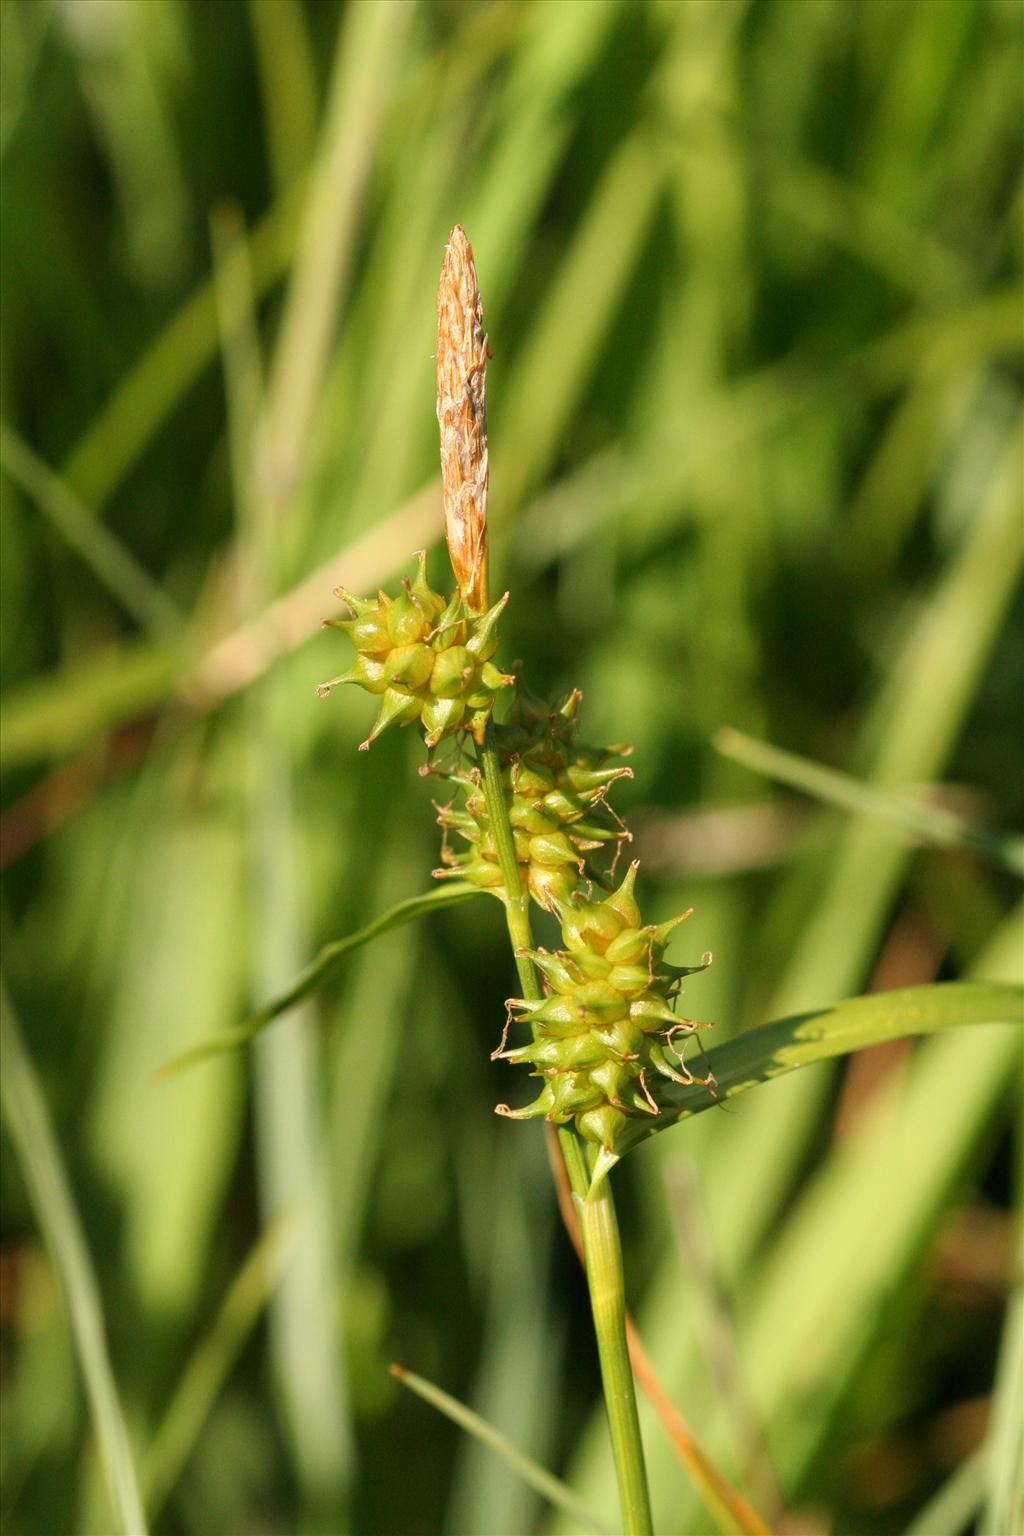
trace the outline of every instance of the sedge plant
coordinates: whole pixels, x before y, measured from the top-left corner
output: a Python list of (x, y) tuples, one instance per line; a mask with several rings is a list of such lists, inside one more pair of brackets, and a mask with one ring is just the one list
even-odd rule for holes
[[(591, 746), (580, 738), (580, 691), (551, 702), (531, 694), (518, 668), (505, 671), (499, 663), (499, 623), (510, 594), (492, 603), (488, 587), (486, 369), (489, 352), (472, 249), (461, 227), (454, 227), (445, 251), (438, 296), (437, 397), (446, 539), (456, 585), (449, 598), (430, 588), (422, 552), (416, 573), (397, 594), (361, 598), (339, 587), (351, 617), (325, 621), (346, 634), (356, 650), (350, 668), (319, 687), (321, 696), (343, 682), (355, 684), (378, 698), (378, 714), (361, 748), (365, 750), (390, 726), (417, 724), (428, 752), (427, 771), (450, 785), (453, 798), (439, 810), (443, 834), (441, 879), (455, 878), (492, 893), (503, 904), (519, 982), (494, 1056), (539, 1078), (539, 1093), (525, 1105), (497, 1105), (497, 1113), (511, 1120), (543, 1119), (557, 1138), (580, 1231), (619, 1490), (623, 1530), (634, 1536), (653, 1530), (627, 1335), (622, 1255), (613, 1196), (606, 1174), (634, 1121), (660, 1116), (662, 1088), (668, 1084), (714, 1086), (687, 1066), (683, 1051), (699, 1025), (677, 1009), (683, 978), (707, 967), (709, 955), (688, 966), (666, 959), (670, 938), (689, 912), (660, 924), (645, 923), (636, 897), (637, 862), (619, 871), (629, 829), (608, 803), (609, 790), (632, 771), (622, 761), (626, 745)], [(531, 907), (553, 914), (560, 926), (562, 947), (552, 952), (534, 945)]]
[[(347, 669), (318, 688), (321, 697), (349, 682), (375, 696), (378, 714), (360, 747), (366, 751), (391, 726), (416, 726), (426, 746), (425, 773), (448, 789), (439, 810), (441, 857), (433, 891), (406, 900), (321, 951), (287, 988), (239, 1025), (201, 1041), (164, 1066), (164, 1076), (246, 1043), (320, 986), (353, 951), (390, 929), (482, 893), (503, 905), (518, 983), (492, 1056), (510, 1067), (508, 1100), (495, 1108), (505, 1119), (544, 1123), (562, 1215), (586, 1270), (624, 1533), (653, 1531), (634, 1380), (640, 1381), (710, 1517), (728, 1536), (767, 1536), (768, 1526), (701, 1448), (659, 1382), (626, 1309), (622, 1254), (610, 1175), (621, 1156), (653, 1134), (797, 1069), (888, 1041), (966, 1026), (1021, 1021), (1021, 989), (982, 979), (915, 986), (803, 1010), (746, 1031), (705, 1053), (686, 1055), (702, 1025), (678, 1007), (684, 981), (710, 964), (710, 955), (670, 956), (673, 935), (689, 912), (657, 924), (644, 922), (637, 896), (638, 865), (623, 856), (631, 834), (610, 802), (616, 785), (631, 774), (626, 743), (589, 744), (581, 734), (581, 692), (546, 702), (529, 690), (521, 668), (502, 657), (500, 627), (510, 596), (489, 591), (487, 527), (488, 461), (485, 380), (489, 352), (472, 251), (461, 227), (454, 228), (445, 251), (438, 300), (437, 387), (446, 540), (455, 581), (450, 595), (428, 584), (425, 554), (397, 593), (361, 597), (339, 587), (350, 616), (324, 621), (347, 636), (356, 653)], [(766, 760), (761, 749), (759, 766), (819, 797), (859, 807), (944, 842), (966, 840), (963, 828), (863, 788), (784, 755)], [(548, 1496), (557, 1482), (488, 1427), (486, 1441)], [(395, 1374), (475, 1434), (480, 1422), (441, 1393), (400, 1369)], [(560, 944), (551, 951), (535, 943), (532, 918), (537, 911), (560, 927)], [(976, 844), (1007, 868), (1019, 868), (1019, 850), (1002, 838)], [(739, 756), (743, 740), (733, 736), (719, 748)], [(554, 1503), (575, 1507), (570, 1491), (559, 1486)]]

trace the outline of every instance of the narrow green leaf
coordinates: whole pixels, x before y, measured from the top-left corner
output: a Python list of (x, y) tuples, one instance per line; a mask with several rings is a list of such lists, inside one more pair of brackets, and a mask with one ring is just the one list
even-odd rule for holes
[[(335, 1352), (322, 1346), (332, 1331), (337, 1300), (328, 1278), (335, 1243), (332, 1218), (333, 1198), (321, 1095), (322, 1051), (309, 1010), (295, 1009), (280, 1033), (262, 1041), (254, 1054), (254, 1127), (258, 1194), (265, 1224), (301, 1202), (307, 1214), (298, 1243), (269, 1307), (269, 1340), (272, 1369), (301, 1508), (318, 1508), (327, 1526), (344, 1525), (352, 1474), (353, 1443), (345, 1382)], [(277, 990), (294, 972), (308, 948), (299, 899), (294, 747), (290, 734), (279, 729), (280, 701), (288, 679), (274, 672), (248, 698), (243, 735), (247, 777), (243, 791), (244, 817), (251, 877), (248, 883), (250, 976), (256, 996)], [(247, 263), (232, 264), (231, 254), (246, 247), (243, 223), (231, 210), (222, 210), (211, 222), (216, 299), (222, 346), (231, 478), (237, 530), (242, 608), (250, 619), (274, 592), (278, 554), (274, 491), (256, 467), (263, 461), (265, 397), (251, 274)]]
[[(475, 1197), (471, 1238), (483, 1304), (481, 1341), (473, 1372), (473, 1400), (476, 1410), (490, 1423), (500, 1423), (513, 1441), (527, 1447), (541, 1465), (553, 1459), (561, 1442), (559, 1400), (567, 1362), (563, 1341), (546, 1311), (546, 1288), (554, 1253), (555, 1217), (542, 1138), (501, 1138), (496, 1143), (488, 1182)], [(515, 1531), (536, 1529), (535, 1494), (507, 1464), (493, 1456), (484, 1444), (469, 1438), (462, 1441), (454, 1465), (444, 1524), (447, 1536), (476, 1536), (490, 1528)], [(484, 1150), (486, 1129), (478, 1122), (464, 1154), (469, 1163)], [(480, 1194), (493, 1186), (503, 1191), (497, 1207)]]
[(308, 19), (300, 0), (277, 0), (269, 6), (261, 0), (249, 0), (248, 13), (262, 97), (262, 120), (274, 184), (279, 194), (285, 194), (304, 172), (313, 156), (318, 105), (317, 77)]
[(41, 1088), (5, 989), (0, 988), (0, 1045), (3, 1062), (0, 1093), (4, 1117), (47, 1248), (60, 1283), (81, 1368), (105, 1478), (120, 1530), (127, 1536), (145, 1536), (146, 1526), (123, 1412), (109, 1357), (99, 1289), (79, 1216)]
[[(207, 279), (186, 299), (112, 391), (63, 464), (62, 476), (95, 513), (106, 504), (157, 434), (163, 424), (218, 353), (219, 332), (212, 277)], [(298, 234), (299, 212), (306, 189), (300, 181), (262, 217), (254, 230), (250, 245), (254, 289), (260, 298), (280, 280), (291, 261)]]
[(825, 398), (840, 403), (848, 396), (869, 399), (888, 392), (922, 367), (922, 357), (936, 357), (927, 378), (953, 376), (969, 362), (999, 350), (1017, 347), (1019, 301), (1013, 293), (1001, 292), (893, 327), (824, 370), (809, 370), (797, 360), (766, 364), (725, 386), (709, 389), (694, 410), (692, 429), (657, 454), (649, 442), (628, 450), (602, 449), (528, 502), (517, 522), (517, 559), (525, 571), (535, 573), (594, 537), (597, 529), (608, 524), (626, 525), (634, 552), (648, 551), (687, 523), (708, 518), (697, 506), (680, 508), (697, 467), (740, 457), (773, 433), (813, 412)]
[(976, 1515), (983, 1497), (985, 1482), (985, 1451), (980, 1448), (964, 1460), (946, 1480), (904, 1532), (904, 1536), (959, 1536)]
[(809, 1065), (902, 1037), (928, 1034), (959, 1025), (990, 1023), (1024, 1023), (1024, 989), (1017, 986), (984, 982), (955, 982), (908, 988), (864, 996), (766, 1024), (737, 1036), (694, 1060), (691, 1067), (703, 1077), (713, 1073), (713, 1088), (696, 1084), (667, 1090), (658, 1119), (631, 1125), (616, 1158), (603, 1153), (595, 1174), (596, 1183), (623, 1153), (649, 1137), (770, 1080)]
[(665, 171), (640, 128), (624, 140), (609, 161), (575, 234), (536, 310), (535, 319), (507, 384), (498, 456), (506, 506), (512, 506), (544, 477), (596, 364), (607, 330), (622, 299), (654, 214)]
[(275, 469), (291, 485), (305, 459), (333, 343), (335, 322), (347, 289), (355, 243), (363, 212), (366, 181), (375, 158), (380, 134), (404, 60), (404, 39), (411, 15), (410, 7), (388, 5), (347, 8), (343, 14), (336, 45), (325, 118), (302, 214), (302, 223), (273, 358), (267, 394), (266, 445)]
[[(770, 1428), (774, 1467), (786, 1488), (807, 1488), (813, 1467), (842, 1454), (841, 1411), (858, 1390), (869, 1395), (872, 1369), (904, 1370), (914, 1311), (914, 1286), (926, 1272), (927, 1253), (944, 1216), (977, 1186), (1010, 1109), (1022, 1031), (997, 1023), (943, 1032), (919, 1042), (898, 1071), (879, 1084), (875, 1103), (865, 1109), (860, 1129), (823, 1161), (790, 1213), (750, 1287), (744, 1325), (744, 1357), (754, 1399)], [(908, 1309), (897, 1323), (894, 1307)]]
[(170, 599), (133, 555), (7, 423), (0, 421), (0, 462), (11, 479), (32, 499), (64, 539), (138, 623), (157, 638), (173, 636), (183, 628), (184, 619)]
[(93, 652), (80, 661), (71, 661), (9, 690), (0, 715), (0, 763), (7, 770), (59, 758), (86, 745), (103, 731), (159, 707), (170, 694), (184, 667), (184, 654), (178, 648), (148, 638), (131, 640)]
[(601, 1536), (611, 1536), (611, 1529), (585, 1508), (566, 1485), (517, 1448), (492, 1426), (443, 1390), (397, 1364), (390, 1366), (391, 1374), (400, 1382), (502, 1458), (532, 1487), (553, 1505), (566, 1513), (584, 1528)]
[(998, 1536), (1007, 1531), (1024, 1529), (1024, 1282), (1021, 1278), (1020, 1245), (1018, 1241), (1016, 1271), (1018, 1280), (1008, 1300), (992, 1405), (991, 1425), (986, 1444), (986, 1456), (977, 1503), (985, 1502), (978, 1524), (978, 1536)]
[(345, 957), (377, 936), (416, 919), (430, 911), (458, 904), (483, 892), (468, 883), (454, 882), (400, 902), (362, 928), (325, 946), (288, 989), (239, 1025), (214, 1035), (164, 1064), (159, 1070), (163, 1078), (172, 1078), (206, 1058), (244, 1046), (283, 1013), (324, 985)]
[(1011, 834), (981, 833), (948, 809), (871, 785), (844, 773), (760, 741), (728, 727), (717, 732), (711, 741), (718, 752), (762, 775), (853, 814), (884, 820), (927, 842), (943, 848), (971, 848), (1020, 876), (1024, 876), (1024, 838)]
[(201, 1340), (190, 1357), (145, 1456), (142, 1469), (146, 1506), (151, 1517), (155, 1519), (178, 1479), (228, 1375), (258, 1319), (295, 1247), (296, 1221), (285, 1214), (263, 1232), (231, 1284), (208, 1334)]

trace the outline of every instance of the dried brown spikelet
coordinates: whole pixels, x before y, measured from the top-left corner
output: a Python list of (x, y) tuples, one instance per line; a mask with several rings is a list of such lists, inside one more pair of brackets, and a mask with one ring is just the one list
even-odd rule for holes
[(482, 306), (471, 247), (460, 225), (453, 228), (445, 251), (438, 292), (437, 397), (446, 539), (456, 579), (470, 612), (479, 613), (487, 607), (487, 547), (486, 516), (488, 469), (485, 386), (486, 361), (491, 354), (483, 328)]

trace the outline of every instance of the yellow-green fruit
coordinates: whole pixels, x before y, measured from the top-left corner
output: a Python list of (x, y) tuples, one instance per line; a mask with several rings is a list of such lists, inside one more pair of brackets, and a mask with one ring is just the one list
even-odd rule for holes
[[(521, 886), (540, 905), (552, 910), (566, 901), (581, 880), (604, 882), (608, 865), (614, 868), (617, 851), (629, 833), (605, 802), (607, 791), (619, 778), (631, 776), (628, 766), (608, 766), (608, 761), (626, 749), (620, 746), (606, 749), (589, 747), (578, 741), (579, 692), (575, 692), (557, 709), (543, 710), (519, 685), (508, 721), (493, 725), (492, 739), (501, 764), (506, 805), (513, 832)], [(498, 859), (485, 800), (478, 783), (470, 775), (449, 775), (465, 794), (464, 807), (443, 807), (438, 820), (446, 832), (453, 831), (470, 846), (453, 849), (446, 840), (441, 854), (446, 867), (434, 873), (469, 880), (491, 890), (503, 883), (495, 875)], [(603, 849), (609, 856), (600, 863)]]
[(468, 613), (459, 592), (448, 602), (430, 588), (425, 575), (425, 555), (421, 553), (417, 575), (395, 598), (379, 590), (375, 599), (361, 599), (339, 587), (338, 593), (352, 610), (352, 619), (326, 621), (328, 626), (344, 631), (358, 652), (350, 670), (319, 686), (318, 693), (324, 697), (336, 684), (353, 683), (383, 697), (375, 725), (362, 747), (366, 748), (391, 724), (421, 723), (427, 745), (433, 749), (443, 738), (468, 729), (480, 742), (498, 693), (515, 680), (497, 669), (491, 660), (497, 646), (497, 622), (508, 596), (481, 615)]
[(498, 1054), (503, 1060), (530, 1065), (544, 1083), (534, 1103), (515, 1111), (499, 1105), (499, 1113), (519, 1120), (541, 1116), (556, 1124), (574, 1123), (581, 1135), (613, 1152), (631, 1116), (660, 1114), (659, 1093), (668, 1080), (683, 1084), (711, 1080), (693, 1077), (674, 1041), (697, 1030), (696, 1022), (676, 1015), (673, 1006), (683, 976), (706, 968), (710, 955), (694, 967), (676, 967), (663, 960), (670, 933), (689, 913), (659, 925), (643, 925), (633, 891), (637, 867), (634, 863), (619, 887), (601, 902), (585, 900), (578, 895), (556, 901), (565, 949), (556, 953), (532, 952), (531, 957), (544, 978), (546, 995), (540, 1000), (515, 999), (510, 1006), (519, 1020), (532, 1026), (533, 1040), (527, 1045), (503, 1049)]

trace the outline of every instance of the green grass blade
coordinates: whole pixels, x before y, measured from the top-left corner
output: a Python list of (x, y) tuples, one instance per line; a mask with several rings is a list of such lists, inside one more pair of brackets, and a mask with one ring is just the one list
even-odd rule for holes
[(985, 1456), (980, 1449), (965, 1459), (948, 1478), (906, 1529), (902, 1536), (959, 1536), (976, 1515), (983, 1496), (985, 1477)]
[(7, 770), (63, 757), (119, 723), (150, 713), (171, 695), (185, 665), (182, 651), (143, 638), (96, 652), (80, 662), (71, 662), (11, 689), (0, 713), (0, 766)]
[[(1024, 1127), (1019, 1120), (1016, 1129), (1016, 1181), (1015, 1238), (1013, 1252), (1013, 1283), (1006, 1306), (987, 1442), (984, 1508), (978, 1523), (978, 1536), (1000, 1536), (1003, 1531), (1024, 1530), (1024, 1206)], [(1021, 1085), (1023, 1063), (1018, 1062), (1017, 1087)]]
[(149, 1517), (155, 1520), (183, 1469), (225, 1381), (255, 1325), (293, 1251), (296, 1232), (295, 1222), (285, 1215), (262, 1234), (229, 1287), (209, 1333), (198, 1344), (185, 1367), (142, 1463), (142, 1480)]
[[(1005, 1530), (1024, 1529), (1024, 1207), (1024, 1127), (1018, 1122), (1016, 1129), (1016, 1187), (1014, 1283), (1007, 1304), (987, 1442), (986, 1485), (983, 1510), (978, 1523), (978, 1536), (998, 1536)], [(1022, 1080), (1018, 1062), (1017, 1086)]]
[(42, 1091), (5, 989), (0, 988), (0, 1046), (3, 1062), (0, 1090), (3, 1112), (33, 1206), (60, 1283), (82, 1372), (105, 1478), (120, 1530), (127, 1536), (144, 1536), (147, 1528), (123, 1412), (109, 1358), (99, 1290), (81, 1224)]
[[(300, 1205), (306, 1213), (294, 1256), (271, 1303), (269, 1319), (273, 1374), (304, 1519), (333, 1528), (345, 1523), (354, 1454), (346, 1388), (337, 1352), (330, 1347), (337, 1301), (329, 1279), (334, 1240), (331, 1176), (319, 1082), (323, 1061), (311, 1011), (298, 1005), (275, 1037), (261, 1040), (252, 1060), (258, 1190), (265, 1223)], [(278, 671), (250, 694), (244, 718), (242, 790), (250, 874), (250, 968), (255, 996), (277, 989), (294, 970), (307, 946), (303, 933), (295, 785), (296, 754), (289, 731), (282, 727), (288, 674)], [(253, 292), (247, 263), (230, 264), (231, 250), (245, 250), (244, 230), (227, 223), (212, 225), (218, 317), (221, 329), (231, 471), (245, 609), (252, 615), (272, 594), (279, 552), (273, 490), (257, 472), (263, 461), (263, 385)]]
[[(784, 1486), (799, 1497), (813, 1468), (844, 1445), (842, 1406), (870, 1364), (873, 1347), (887, 1331), (894, 1348), (891, 1299), (905, 1295), (909, 1277), (916, 1272), (943, 1215), (985, 1165), (983, 1160), (1002, 1124), (1021, 1045), (1021, 1031), (979, 1021), (974, 1029), (949, 1029), (920, 1042), (878, 1092), (855, 1131), (827, 1152), (772, 1243), (765, 1243), (758, 1266), (738, 1287), (744, 1367), (768, 1437), (774, 1466)], [(976, 964), (978, 974), (1020, 982), (1019, 910), (1003, 925)], [(695, 1411), (706, 1412), (704, 1389), (694, 1381)]]
[(756, 153), (766, 174), (766, 192), (785, 214), (882, 273), (895, 286), (915, 295), (944, 297), (969, 287), (971, 276), (970, 268), (959, 254), (927, 228), (914, 225), (877, 198), (823, 164), (795, 152), (792, 145), (783, 153), (766, 141), (749, 146)]
[[(213, 279), (203, 282), (164, 326), (134, 366), (126, 373), (62, 464), (62, 476), (95, 512), (105, 505), (149, 445), (175, 407), (217, 355), (219, 333)], [(301, 183), (270, 209), (253, 230), (250, 246), (253, 288), (258, 297), (267, 293), (285, 274), (295, 249), (299, 209), (304, 189)]]
[(850, 400), (884, 396), (913, 376), (935, 381), (955, 377), (993, 353), (1019, 351), (1018, 300), (1012, 292), (977, 299), (893, 327), (825, 367), (810, 368), (801, 360), (785, 360), (752, 370), (732, 384), (706, 389), (692, 408), (692, 431), (663, 445), (642, 442), (638, 448), (601, 450), (527, 503), (517, 527), (517, 558), (531, 575), (594, 537), (595, 529), (605, 524), (622, 523), (636, 549), (647, 550), (676, 533), (680, 524), (710, 515), (688, 507), (681, 514), (680, 503), (686, 499), (695, 468), (748, 454), (772, 434), (819, 411), (824, 400), (838, 407)]
[[(717, 395), (713, 406), (705, 406), (679, 463), (666, 469), (645, 450), (623, 464), (601, 456), (524, 513), (517, 540), (517, 558), (531, 571), (546, 565), (592, 533), (599, 522), (636, 511), (635, 538), (642, 518), (643, 543), (665, 532), (665, 517), (677, 518), (680, 486), (686, 484), (693, 456), (736, 452), (748, 435), (757, 439), (770, 423), (816, 401), (827, 384), (820, 377), (798, 389), (777, 370), (771, 369)], [(99, 677), (78, 678), (76, 669), (26, 685), (9, 699), (1, 735), (3, 763), (25, 762), (83, 745), (102, 729), (155, 707), (171, 693), (184, 667), (164, 651), (149, 646), (110, 653), (95, 664)], [(863, 370), (868, 390), (890, 387), (899, 364), (916, 363), (921, 345), (934, 346), (946, 366), (964, 366), (958, 347), (973, 346), (975, 354), (1003, 339), (1002, 331), (1016, 325), (1016, 310), (1001, 295), (932, 321), (921, 343), (919, 322), (897, 329), (838, 367), (850, 383)], [(99, 463), (107, 448), (105, 431), (98, 437), (97, 466), (80, 473), (70, 464), (64, 472), (74, 484), (96, 484), (104, 495), (112, 488), (103, 477), (116, 456), (114, 449)], [(143, 385), (129, 387), (130, 376), (116, 414), (130, 417), (129, 434), (145, 416)], [(195, 344), (206, 346), (207, 300), (216, 337), (216, 316), (211, 296), (203, 291), (202, 319), (188, 322), (196, 328)], [(1012, 571), (1018, 556), (989, 548), (985, 567), (991, 572)], [(257, 234), (252, 242), (254, 290), (261, 287), (260, 247)], [(956, 636), (958, 619), (941, 613), (942, 633)], [(971, 595), (972, 608), (986, 623), (987, 606)], [(968, 662), (954, 668), (954, 676), (974, 660), (971, 648), (960, 647)], [(954, 607), (963, 594), (951, 590), (942, 597)], [(995, 341), (986, 334), (983, 322), (1000, 330)], [(995, 543), (991, 529), (982, 529), (984, 542)], [(923, 640), (912, 647), (920, 664)], [(927, 777), (932, 768), (922, 762), (919, 777)], [(175, 347), (169, 334), (160, 346)], [(1004, 485), (995, 486), (996, 498), (1004, 495)], [(85, 497), (95, 508), (100, 495)], [(964, 585), (958, 574), (951, 587)], [(999, 516), (997, 507), (983, 521)], [(1009, 524), (1014, 540), (1018, 523)]]
[(0, 423), (0, 462), (13, 481), (32, 498), (69, 545), (140, 625), (158, 638), (176, 633), (183, 626), (184, 618), (149, 574), (54, 472), (45, 464), (7, 423)]
[(391, 1365), (391, 1373), (397, 1380), (504, 1459), (532, 1487), (554, 1506), (567, 1514), (586, 1530), (594, 1532), (601, 1536), (611, 1536), (611, 1529), (579, 1503), (571, 1489), (519, 1450), (496, 1429), (440, 1388), (398, 1365)]
[(1021, 1042), (1021, 1032), (996, 1024), (946, 1031), (920, 1043), (906, 1058), (905, 1070), (887, 1081), (847, 1142), (835, 1147), (797, 1204), (749, 1290), (744, 1349), (753, 1389), (769, 1429), (774, 1463), (785, 1486), (805, 1489), (814, 1472), (845, 1439), (841, 1413), (856, 1391), (870, 1392), (870, 1370), (889, 1342), (891, 1370), (898, 1370), (904, 1346), (890, 1309), (893, 1296), (906, 1296), (944, 1215), (982, 1176), (1009, 1110)]
[(522, 14), (525, 24), (521, 41), (511, 61), (497, 105), (498, 127), (487, 161), (479, 166), (461, 218), (471, 237), (485, 291), (488, 324), (500, 332), (509, 294), (521, 269), (522, 255), (574, 129), (571, 102), (597, 61), (619, 19), (621, 0), (606, 0), (602, 5), (527, 7)]
[(841, 1413), (857, 1385), (866, 1390), (865, 1377), (887, 1332), (892, 1336), (891, 1297), (905, 1294), (945, 1213), (978, 1180), (1007, 1116), (1021, 1032), (997, 1025), (949, 1031), (922, 1042), (910, 1056), (905, 1075), (888, 1082), (849, 1145), (834, 1152), (787, 1222), (785, 1233), (764, 1261), (759, 1292), (751, 1301), (745, 1348), (755, 1393), (769, 1424), (774, 1462), (786, 1487), (804, 1487), (836, 1441), (842, 1442)]
[(1018, 1282), (1007, 1309), (994, 1401), (993, 1422), (987, 1446), (987, 1492), (983, 1487), (978, 1494), (986, 1494), (984, 1511), (978, 1525), (978, 1536), (1002, 1536), (1003, 1532), (1024, 1529), (1024, 1374), (1024, 1285)]
[[(714, 1073), (714, 1088), (696, 1084), (667, 1090), (659, 1118), (631, 1127), (622, 1146), (622, 1152), (655, 1134), (755, 1087), (800, 1068), (903, 1037), (930, 1034), (960, 1025), (1001, 1023), (1024, 1024), (1024, 988), (997, 982), (950, 982), (873, 994), (783, 1019), (752, 1029), (692, 1060), (691, 1067), (702, 1076)], [(603, 1156), (598, 1175), (603, 1175), (617, 1159)]]
[[(882, 787), (932, 780), (940, 775), (960, 731), (1012, 595), (1021, 559), (1016, 441), (1007, 436), (1005, 451), (993, 462), (981, 504), (960, 545), (891, 662), (862, 729), (860, 756), (872, 781)], [(795, 929), (766, 1011), (786, 1017), (817, 1007), (823, 997), (850, 996), (860, 988), (913, 851), (860, 818), (844, 825), (802, 927)], [(709, 1180), (724, 1193), (738, 1176), (747, 1179), (748, 1203), (738, 1226), (756, 1226), (757, 1213), (772, 1203), (762, 1184), (778, 1189), (794, 1166), (821, 1106), (819, 1086), (805, 1075), (794, 1075), (777, 1090), (778, 1104), (752, 1107), (717, 1150)], [(758, 1159), (755, 1150), (767, 1133), (773, 1135), (773, 1159)], [(802, 883), (805, 871), (795, 866), (791, 879)]]
[(269, 162), (277, 192), (286, 193), (309, 164), (314, 147), (317, 110), (317, 79), (307, 20), (300, 0), (249, 0), (248, 11), (263, 105), (263, 119)]
[(368, 590), (408, 565), (408, 550), (426, 546), (438, 535), (437, 490), (433, 483), (365, 532), (359, 534), (277, 600), (264, 606), (256, 618), (238, 625), (197, 657), (183, 645), (177, 649), (148, 640), (130, 641), (39, 676), (10, 692), (0, 713), (0, 766), (6, 769), (62, 756), (86, 745), (98, 735), (130, 719), (152, 713), (177, 692), (191, 707), (212, 709), (264, 677), (272, 662), (320, 632), (331, 589), (344, 577), (358, 590)]
[(696, 1159), (678, 1158), (663, 1168), (671, 1227), (684, 1269), (693, 1286), (695, 1323), (700, 1346), (723, 1411), (733, 1427), (742, 1465), (746, 1467), (750, 1491), (761, 1509), (781, 1510), (783, 1501), (767, 1451), (764, 1427), (754, 1406), (744, 1370), (733, 1300), (716, 1266), (714, 1242), (700, 1194)]
[(950, 810), (883, 789), (727, 727), (716, 733), (712, 742), (717, 751), (753, 771), (855, 815), (883, 820), (922, 840), (944, 848), (973, 848), (1017, 875), (1024, 876), (1024, 839), (1014, 835), (980, 833)]
[(282, 1014), (326, 984), (343, 960), (351, 953), (378, 936), (435, 910), (460, 903), (483, 893), (478, 887), (463, 882), (454, 882), (397, 904), (362, 928), (324, 946), (315, 958), (287, 989), (239, 1025), (208, 1038), (162, 1066), (159, 1073), (166, 1078), (174, 1077), (203, 1060), (245, 1045)]
[(285, 496), (299, 478), (306, 460), (310, 432), (321, 397), (337, 316), (345, 295), (366, 184), (395, 76), (402, 63), (404, 36), (413, 12), (410, 5), (356, 6), (344, 11), (334, 58), (329, 101), (303, 216), (303, 225), (286, 299), (268, 387), (266, 445), (277, 497)]
[[(539, 1138), (531, 1146), (501, 1137), (495, 1148), (487, 1186), (503, 1190), (499, 1207), (475, 1194), (476, 1236), (486, 1264), (484, 1324), (469, 1397), (474, 1408), (487, 1422), (503, 1424), (509, 1436), (543, 1464), (553, 1458), (558, 1443), (559, 1384), (567, 1361), (546, 1312), (545, 1292), (552, 1259), (554, 1220), (544, 1149)], [(468, 1438), (460, 1443), (443, 1525), (449, 1536), (476, 1536), (490, 1525), (512, 1531), (536, 1528), (535, 1496), (509, 1466), (497, 1460), (480, 1441)], [(475, 1148), (465, 1150), (466, 1162), (473, 1162)]]
[[(365, 1231), (374, 1211), (378, 1177), (392, 1159), (400, 1161), (402, 1154), (389, 1140), (393, 1123), (386, 1110), (401, 1080), (410, 1021), (428, 1003), (429, 983), (425, 974), (428, 947), (418, 934), (396, 933), (382, 938), (372, 952), (366, 949), (353, 957), (340, 984), (323, 1010), (326, 1029), (325, 1057), (328, 1088), (328, 1134), (333, 1177), (333, 1217), (337, 1235), (338, 1271), (342, 1286), (355, 1279)], [(404, 865), (398, 850), (408, 846), (400, 832), (380, 844), (384, 879), (373, 886), (386, 892)], [(361, 1028), (358, 1021), (372, 1019), (372, 1029)]]
[(30, 7), (8, 8), (4, 16), (5, 33), (3, 54), (2, 101), (0, 108), (0, 161), (5, 156), (23, 121), (26, 108), (32, 96), (31, 88), (37, 76), (40, 58), (54, 19), (53, 13), (48, 8)]
[(577, 232), (548, 289), (510, 377), (500, 431), (496, 480), (503, 485), (505, 506), (513, 506), (542, 479), (548, 469), (591, 374), (615, 310), (622, 301), (652, 219), (663, 184), (663, 169), (644, 134), (639, 130), (622, 142), (606, 169)]

